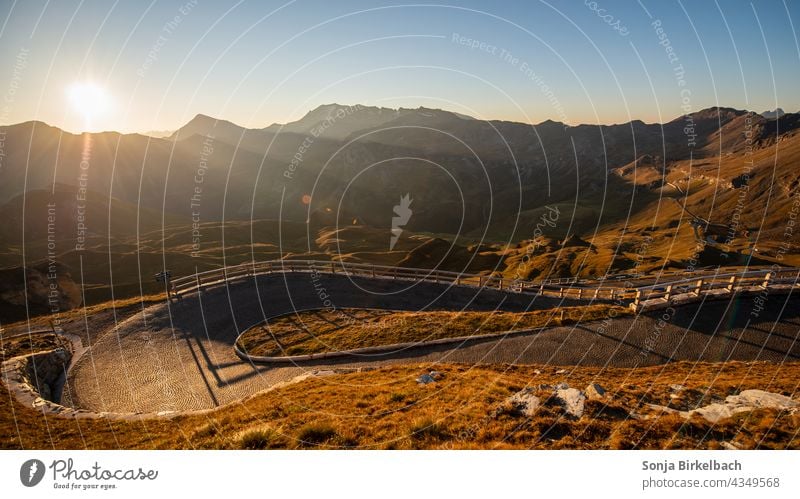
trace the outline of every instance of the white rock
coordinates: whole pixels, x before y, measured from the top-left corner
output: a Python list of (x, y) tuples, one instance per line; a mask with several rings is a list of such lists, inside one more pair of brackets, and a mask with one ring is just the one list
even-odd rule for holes
[(530, 390), (526, 389), (512, 395), (507, 401), (516, 411), (528, 417), (533, 416), (541, 404), (540, 398), (532, 394)]
[(564, 374), (568, 371), (565, 369), (560, 369), (556, 371), (556, 374)]
[(739, 395), (734, 395), (726, 397), (726, 404), (733, 405), (742, 405), (751, 406), (757, 408), (764, 407), (769, 408), (788, 409), (798, 406), (798, 402), (786, 396), (778, 394), (755, 389), (743, 390)]
[(681, 415), (688, 419), (694, 414), (698, 414), (709, 422), (715, 423), (720, 420), (732, 416), (734, 413), (731, 407), (725, 404), (714, 403), (706, 406), (689, 411), (681, 412)]
[(576, 418), (580, 418), (583, 414), (586, 397), (583, 392), (574, 388), (569, 388), (565, 389), (557, 389), (555, 392), (555, 396), (563, 407), (566, 413)]
[(698, 414), (710, 422), (715, 423), (722, 419), (730, 417), (738, 413), (751, 411), (760, 408), (790, 409), (798, 406), (798, 402), (788, 397), (778, 394), (754, 389), (742, 391), (739, 395), (728, 396), (724, 403), (715, 403), (689, 411), (682, 412), (681, 415), (688, 418), (694, 414)]

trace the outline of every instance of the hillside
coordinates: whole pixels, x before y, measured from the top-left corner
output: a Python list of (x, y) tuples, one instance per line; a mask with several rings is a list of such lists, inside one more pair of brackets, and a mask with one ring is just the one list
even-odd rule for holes
[[(333, 104), (317, 108), (296, 122), (253, 130), (200, 114), (166, 139), (114, 132), (74, 135), (35, 121), (0, 128), (6, 137), (4, 167), (0, 174), (1, 268), (36, 267), (53, 255), (71, 276), (82, 276), (90, 303), (108, 299), (111, 284), (121, 296), (158, 291), (151, 275), (165, 267), (180, 275), (221, 265), (276, 258), (332, 259), (486, 273), (495, 272), (518, 278), (656, 271), (660, 269), (745, 264), (800, 264), (794, 236), (787, 229), (800, 192), (798, 114), (763, 115), (727, 108), (711, 108), (661, 124), (565, 125), (550, 121), (535, 125), (475, 119), (437, 109), (393, 109)], [(408, 194), (412, 211), (394, 248), (389, 243), (396, 205)], [(86, 239), (76, 252), (80, 209)], [(48, 248), (48, 216), (53, 215), (53, 248)], [(691, 138), (683, 131), (688, 119), (694, 124)], [(7, 285), (21, 292), (22, 280)]]

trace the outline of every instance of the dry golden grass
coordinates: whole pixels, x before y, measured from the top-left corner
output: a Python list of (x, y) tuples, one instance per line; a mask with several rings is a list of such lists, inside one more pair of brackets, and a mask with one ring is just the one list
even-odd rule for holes
[[(647, 404), (663, 405), (678, 410), (688, 410), (722, 400), (727, 396), (754, 388), (796, 397), (800, 376), (800, 362), (780, 364), (757, 362), (697, 363), (683, 362), (645, 368), (566, 367), (565, 372), (556, 366), (461, 365), (437, 364), (434, 368), (444, 375), (438, 382), (420, 386), (415, 379), (432, 368), (429, 364), (387, 367), (371, 371), (308, 379), (202, 414), (183, 414), (170, 419), (152, 419), (141, 421), (75, 420), (43, 415), (32, 408), (22, 406), (1, 383), (0, 393), (6, 401), (0, 405), (0, 448), (113, 449), (122, 448), (233, 449), (309, 448), (446, 449), (538, 448), (542, 449), (717, 448), (730, 441), (743, 448), (800, 448), (800, 413), (764, 409), (742, 413), (713, 424), (696, 416), (688, 421), (677, 415), (660, 415)], [(508, 404), (509, 396), (524, 388), (563, 382), (580, 389), (591, 383), (600, 383), (607, 391), (607, 399), (587, 402), (585, 416), (567, 420), (547, 396), (547, 390), (538, 390), (544, 404), (532, 418), (521, 414)], [(56, 335), (44, 334), (4, 341), (2, 356), (6, 358), (61, 346), (63, 340)], [(670, 385), (683, 385), (678, 392)]]
[(440, 339), (557, 326), (606, 318), (631, 314), (630, 309), (612, 305), (601, 304), (581, 307), (565, 307), (555, 310), (540, 310), (522, 313), (502, 312), (456, 312), (442, 311), (420, 312), (397, 312), (382, 310), (347, 309), (303, 311), (271, 319), (268, 324), (252, 328), (244, 333), (239, 341), (239, 348), (252, 355), (275, 356), (308, 354), (330, 351), (338, 351), (408, 342), (419, 342)]
[(39, 329), (56, 325), (62, 322), (83, 318), (84, 315), (89, 316), (111, 308), (115, 308), (121, 313), (144, 306), (165, 302), (166, 298), (166, 293), (157, 293), (154, 294), (118, 299), (97, 304), (83, 306), (70, 310), (60, 312), (54, 315), (41, 315), (32, 317), (28, 320), (19, 321), (7, 324), (3, 324), (3, 334), (7, 334), (6, 331), (10, 331), (10, 334), (17, 334), (32, 329)]
[[(697, 417), (688, 421), (674, 414), (648, 419), (633, 419), (632, 414), (648, 414), (647, 403), (669, 405), (672, 384), (680, 384), (692, 391), (693, 403), (702, 405), (745, 389), (756, 388), (793, 395), (800, 377), (800, 363), (680, 363), (636, 369), (575, 367), (559, 375), (555, 366), (490, 366), (436, 365), (445, 377), (431, 385), (418, 385), (415, 380), (428, 366), (404, 366), (305, 380), (208, 413), (137, 422), (74, 420), (44, 416), (11, 400), (0, 408), (0, 448), (200, 448), (229, 449), (308, 448), (449, 449), (536, 448), (540, 449), (719, 448), (723, 442), (733, 442), (743, 448), (800, 448), (800, 414), (767, 409), (740, 414), (713, 424)], [(577, 420), (564, 418), (555, 404), (547, 401), (532, 418), (508, 409), (507, 398), (522, 388), (562, 382), (581, 388), (594, 381), (609, 390), (605, 401), (587, 401), (585, 416)]]

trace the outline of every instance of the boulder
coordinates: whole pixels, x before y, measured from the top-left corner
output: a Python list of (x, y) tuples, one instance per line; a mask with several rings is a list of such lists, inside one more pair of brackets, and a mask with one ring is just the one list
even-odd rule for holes
[(698, 414), (709, 422), (715, 423), (722, 419), (730, 417), (741, 412), (747, 412), (761, 408), (770, 408), (786, 410), (798, 407), (799, 403), (789, 397), (783, 395), (755, 389), (741, 391), (739, 395), (727, 396), (724, 403), (715, 403), (689, 411), (681, 412), (681, 415), (688, 418), (694, 414)]
[(766, 407), (767, 408), (790, 409), (798, 406), (798, 402), (789, 397), (780, 394), (754, 389), (741, 391), (739, 395), (728, 396), (726, 399), (726, 404), (733, 405), (742, 405), (751, 406), (754, 408)]
[(595, 400), (597, 399), (601, 399), (605, 397), (606, 391), (601, 385), (594, 383), (590, 383), (584, 391), (587, 398)]
[(420, 376), (415, 380), (420, 384), (427, 384), (435, 382), (443, 378), (444, 374), (440, 372), (436, 371), (431, 371)]
[(541, 402), (539, 398), (533, 394), (531, 389), (524, 389), (508, 398), (506, 402), (509, 404), (513, 412), (529, 417), (533, 416), (541, 405)]
[(555, 398), (562, 406), (566, 414), (578, 419), (583, 415), (586, 397), (584, 393), (574, 388), (567, 388), (565, 389), (557, 389), (554, 394)]

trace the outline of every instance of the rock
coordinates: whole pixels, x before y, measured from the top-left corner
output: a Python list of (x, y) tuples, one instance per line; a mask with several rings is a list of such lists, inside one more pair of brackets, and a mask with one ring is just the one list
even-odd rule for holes
[(672, 384), (671, 383), (670, 388), (673, 392), (680, 392), (684, 390), (685, 389), (684, 385), (678, 384)]
[(519, 414), (529, 417), (533, 416), (540, 406), (541, 402), (539, 398), (533, 394), (531, 389), (524, 389), (508, 398), (506, 402), (510, 405), (513, 411)]
[(698, 414), (709, 422), (714, 423), (718, 422), (719, 420), (731, 417), (734, 413), (731, 407), (725, 404), (714, 403), (691, 411), (685, 411), (681, 412), (682, 416), (688, 419), (694, 414)]
[(565, 390), (569, 388), (569, 386), (567, 383), (563, 382), (556, 385), (555, 385), (554, 389), (557, 390)]
[(586, 397), (583, 392), (574, 388), (568, 388), (564, 389), (557, 389), (554, 394), (557, 400), (562, 406), (566, 414), (574, 417), (579, 418), (583, 415)]
[(735, 444), (736, 443), (724, 441), (720, 443), (721, 447), (722, 447), (727, 450), (740, 450), (740, 447)]
[(694, 414), (698, 414), (709, 422), (715, 423), (722, 419), (730, 417), (741, 412), (748, 412), (760, 408), (771, 408), (784, 410), (794, 408), (798, 406), (798, 402), (788, 397), (778, 394), (755, 389), (742, 391), (739, 395), (732, 395), (727, 397), (724, 403), (715, 403), (689, 411), (681, 412), (681, 415), (688, 418)]
[(560, 369), (556, 371), (556, 374), (563, 374), (567, 373), (567, 370), (565, 369)]
[(443, 373), (436, 371), (431, 371), (428, 373), (420, 376), (415, 380), (420, 384), (427, 384), (432, 383), (441, 379), (445, 376)]
[(798, 402), (786, 396), (778, 394), (755, 389), (743, 390), (739, 395), (734, 395), (726, 397), (726, 404), (735, 405), (744, 405), (756, 408), (764, 407), (768, 408), (789, 409), (798, 406)]
[(590, 383), (584, 391), (587, 398), (590, 399), (601, 399), (605, 397), (606, 391), (603, 387), (595, 383)]
[(533, 371), (535, 375), (540, 375), (541, 373), (541, 371), (537, 369)]

